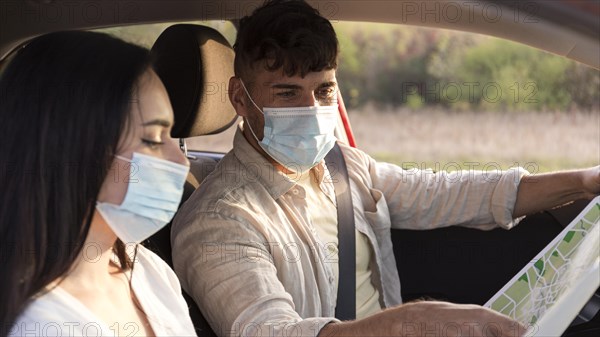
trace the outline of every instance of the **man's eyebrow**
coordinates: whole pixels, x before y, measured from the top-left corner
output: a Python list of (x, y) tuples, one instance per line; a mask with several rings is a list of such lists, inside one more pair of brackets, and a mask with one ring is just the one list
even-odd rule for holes
[(337, 82), (333, 81), (328, 81), (330, 82), (326, 82), (319, 85), (319, 88), (330, 87), (332, 87), (337, 86)]
[[(279, 84), (273, 84), (271, 87), (275, 89), (302, 89), (302, 86), (294, 84), (288, 84), (283, 83)], [(337, 82), (333, 81), (329, 81), (327, 82), (322, 83), (317, 87), (319, 88), (337, 86)]]
[(144, 123), (142, 123), (142, 126), (152, 126), (156, 125), (165, 127), (169, 127), (172, 125), (171, 122), (165, 119), (155, 119)]

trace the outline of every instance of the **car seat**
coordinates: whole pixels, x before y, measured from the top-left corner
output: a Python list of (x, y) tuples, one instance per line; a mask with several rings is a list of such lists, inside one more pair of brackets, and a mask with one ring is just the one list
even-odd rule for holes
[[(189, 156), (185, 147), (185, 138), (219, 133), (230, 127), (236, 120), (237, 116), (233, 107), (228, 100), (226, 89), (230, 78), (234, 74), (233, 69), (234, 52), (225, 38), (217, 31), (209, 27), (189, 24), (177, 24), (166, 29), (159, 37), (152, 48), (156, 72), (166, 87), (174, 111), (175, 123), (171, 133), (172, 137), (181, 139), (181, 144), (190, 162), (190, 172), (187, 178), (182, 199), (183, 204), (207, 175), (214, 170), (218, 161), (218, 157), (208, 155), (204, 156), (199, 155)], [(143, 243), (156, 253), (172, 267), (171, 243), (170, 238), (171, 224), (170, 223)], [(190, 315), (195, 326), (198, 336), (216, 336), (191, 297), (184, 292), (184, 296), (190, 308)]]

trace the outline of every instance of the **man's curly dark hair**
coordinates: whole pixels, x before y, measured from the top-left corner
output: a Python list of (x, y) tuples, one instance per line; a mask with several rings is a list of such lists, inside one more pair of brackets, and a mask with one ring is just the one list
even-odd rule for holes
[(300, 0), (268, 0), (260, 7), (254, 10), (252, 14), (241, 19), (234, 49), (236, 53), (234, 65), (236, 76), (246, 78), (252, 70), (262, 67), (269, 71), (275, 71), (281, 69), (286, 76), (294, 76), (298, 74), (303, 77), (310, 72), (316, 72), (337, 67), (338, 41), (333, 27), (327, 19), (321, 16), (319, 12), (304, 1)]

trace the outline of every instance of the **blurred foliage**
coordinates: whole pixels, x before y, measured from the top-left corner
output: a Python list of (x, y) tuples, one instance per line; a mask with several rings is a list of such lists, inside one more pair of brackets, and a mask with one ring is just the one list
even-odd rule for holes
[(352, 109), (371, 102), (377, 105), (418, 109), (424, 106), (438, 106), (455, 110), (516, 111), (563, 111), (571, 109), (586, 110), (597, 110), (600, 103), (600, 72), (570, 60), (513, 42), (475, 34), (424, 28), (382, 24), (338, 22), (334, 25), (339, 37), (341, 49), (338, 76), (342, 92), (348, 106)]

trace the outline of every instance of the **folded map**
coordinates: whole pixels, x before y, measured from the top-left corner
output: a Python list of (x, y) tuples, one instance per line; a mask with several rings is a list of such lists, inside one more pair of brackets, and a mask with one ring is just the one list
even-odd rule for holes
[(529, 327), (526, 336), (557, 336), (563, 333), (582, 308), (600, 286), (600, 197), (596, 197), (585, 208), (566, 228), (496, 294), (484, 306), (507, 315)]

